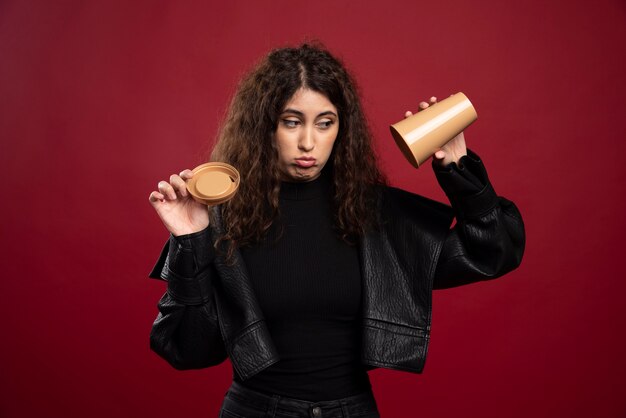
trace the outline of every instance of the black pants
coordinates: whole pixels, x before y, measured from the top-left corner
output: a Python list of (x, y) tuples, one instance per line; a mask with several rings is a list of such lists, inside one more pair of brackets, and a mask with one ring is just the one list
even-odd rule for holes
[(234, 381), (225, 396), (219, 416), (221, 418), (344, 418), (350, 417), (371, 418), (380, 418), (372, 391), (370, 391), (344, 398), (333, 400), (313, 402), (275, 395), (267, 395), (244, 387)]

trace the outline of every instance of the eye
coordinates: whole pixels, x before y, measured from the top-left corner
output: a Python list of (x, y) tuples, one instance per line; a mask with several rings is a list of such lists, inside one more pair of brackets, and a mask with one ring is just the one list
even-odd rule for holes
[(327, 129), (331, 127), (334, 123), (334, 121), (332, 120), (324, 120), (326, 121), (321, 121), (317, 123), (318, 127), (319, 127), (322, 129)]
[(287, 127), (288, 128), (295, 128), (298, 124), (299, 126), (300, 122), (299, 120), (289, 119), (283, 119), (282, 121), (283, 125)]

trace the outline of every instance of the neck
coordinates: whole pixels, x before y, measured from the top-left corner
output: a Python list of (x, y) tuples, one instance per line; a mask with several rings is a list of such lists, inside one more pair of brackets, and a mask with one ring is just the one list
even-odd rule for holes
[(283, 181), (281, 183), (280, 196), (281, 199), (294, 200), (304, 200), (313, 199), (325, 196), (329, 196), (332, 188), (332, 175), (330, 170), (324, 169), (319, 177), (313, 180), (305, 182)]

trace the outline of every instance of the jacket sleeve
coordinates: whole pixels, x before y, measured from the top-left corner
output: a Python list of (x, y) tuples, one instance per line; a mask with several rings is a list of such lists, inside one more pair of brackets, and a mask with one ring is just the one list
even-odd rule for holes
[(480, 157), (468, 148), (468, 155), (461, 158), (459, 164), (451, 163), (444, 167), (437, 166), (433, 160), (433, 166), (438, 182), (448, 197), (456, 217), (456, 224), (447, 234), (436, 268), (434, 283), (434, 289), (448, 288), (499, 277), (516, 268), (520, 265), (525, 246), (525, 230), (521, 215), (515, 204), (506, 198), (496, 195)]
[(212, 280), (216, 273), (213, 266), (214, 252), (209, 235), (209, 228), (199, 232), (176, 237), (170, 236), (164, 247), (160, 257), (149, 277), (167, 281), (167, 290), (158, 303), (159, 314), (154, 322), (150, 335), (150, 348), (166, 360), (175, 368), (180, 370), (204, 368), (221, 363), (227, 357), (219, 329)]

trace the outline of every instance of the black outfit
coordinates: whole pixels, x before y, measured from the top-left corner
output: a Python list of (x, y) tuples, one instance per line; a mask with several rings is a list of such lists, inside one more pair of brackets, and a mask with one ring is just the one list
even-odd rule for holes
[(273, 224), (264, 240), (258, 245), (240, 250), (272, 338), (282, 359), (244, 382), (235, 375), (235, 380), (255, 390), (306, 400), (332, 399), (349, 396), (370, 389), (368, 375), (358, 355), (360, 351), (360, 332), (361, 277), (357, 249), (338, 238), (333, 228), (333, 214), (331, 206), (332, 178), (329, 171), (323, 170), (322, 175), (314, 181), (301, 183), (282, 182), (280, 194), (280, 216)]
[(250, 389), (234, 380), (231, 386), (227, 392), (221, 407), (219, 418), (319, 418), (380, 418), (376, 401), (371, 389), (351, 396), (325, 401), (318, 401), (314, 402), (286, 397), (274, 394), (267, 394)]
[[(351, 247), (334, 237), (328, 195), (328, 180), (324, 175), (310, 184), (284, 184), (281, 193), (281, 217), (261, 244), (236, 253), (235, 264), (228, 264), (210, 245), (223, 231), (219, 208), (214, 208), (217, 221), (203, 232), (170, 238), (150, 276), (168, 281), (168, 290), (159, 303), (159, 313), (151, 334), (151, 347), (175, 367), (181, 369), (208, 367), (230, 357), (236, 383), (249, 388), (305, 400), (335, 399), (370, 389), (365, 370), (382, 367), (419, 373), (423, 369), (430, 332), (432, 289), (450, 287), (501, 276), (519, 265), (524, 249), (524, 226), (519, 212), (513, 203), (495, 194), (479, 157), (469, 149), (458, 165), (435, 168), (437, 179), (450, 199), (452, 207), (391, 187), (381, 188), (378, 206), (373, 208), (380, 215), (381, 227), (363, 236), (357, 246)], [(455, 215), (458, 222), (452, 230), (448, 228)], [(275, 240), (282, 227), (283, 238)]]

